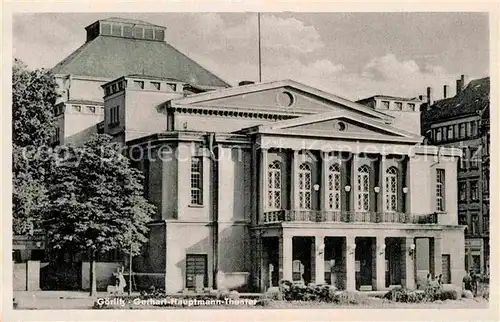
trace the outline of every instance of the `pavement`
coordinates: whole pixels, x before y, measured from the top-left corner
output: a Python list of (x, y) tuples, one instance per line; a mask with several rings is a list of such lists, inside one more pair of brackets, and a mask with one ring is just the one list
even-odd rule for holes
[(89, 297), (89, 292), (67, 291), (35, 291), (31, 292), (25, 291), (14, 291), (14, 297), (18, 304), (17, 309), (91, 309), (96, 298), (100, 296), (107, 296), (107, 293), (98, 293), (98, 296), (94, 297)]
[[(23, 291), (14, 291), (14, 297), (18, 303), (17, 310), (25, 310), (76, 309), (91, 309), (94, 303), (97, 298), (110, 298), (107, 292), (98, 292), (97, 296), (93, 297), (89, 296), (89, 292), (77, 291), (37, 291), (33, 292)], [(449, 300), (439, 303), (400, 303), (390, 302), (374, 297), (370, 297), (370, 303), (366, 305), (352, 306), (346, 306), (346, 308), (417, 308), (421, 309), (428, 308), (460, 308), (464, 309), (471, 308), (479, 308), (483, 309), (488, 308), (488, 301), (481, 298), (469, 299), (464, 299), (453, 301)], [(331, 304), (325, 303), (305, 303), (302, 308), (332, 308)], [(296, 304), (282, 302), (284, 303), (275, 303), (279, 306), (274, 308), (294, 308)], [(139, 292), (133, 292), (131, 296), (139, 296)], [(249, 308), (263, 308), (261, 307), (246, 307)], [(343, 308), (341, 307), (335, 306), (335, 308)]]

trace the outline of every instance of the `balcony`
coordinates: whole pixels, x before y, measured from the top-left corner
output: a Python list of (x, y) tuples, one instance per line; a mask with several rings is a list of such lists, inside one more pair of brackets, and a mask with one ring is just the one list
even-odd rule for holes
[(412, 224), (438, 224), (438, 214), (426, 214), (400, 213), (356, 212), (332, 211), (304, 210), (277, 210), (264, 212), (264, 224), (284, 222), (313, 222), (317, 223), (321, 222), (332, 223), (389, 223)]

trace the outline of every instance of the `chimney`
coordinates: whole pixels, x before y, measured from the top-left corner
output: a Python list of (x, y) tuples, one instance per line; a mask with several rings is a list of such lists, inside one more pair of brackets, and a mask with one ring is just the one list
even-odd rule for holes
[(468, 76), (463, 74), (461, 76), (461, 80), (462, 90), (466, 88), (468, 84)]
[(431, 106), (433, 104), (432, 89), (431, 87), (427, 87), (427, 100), (428, 106)]
[(450, 86), (448, 85), (444, 85), (443, 88), (443, 97), (445, 100), (448, 96), (450, 92)]
[(456, 93), (458, 94), (465, 89), (466, 86), (468, 82), (468, 77), (465, 75), (461, 75), (461, 78), (456, 81), (456, 85), (457, 89)]

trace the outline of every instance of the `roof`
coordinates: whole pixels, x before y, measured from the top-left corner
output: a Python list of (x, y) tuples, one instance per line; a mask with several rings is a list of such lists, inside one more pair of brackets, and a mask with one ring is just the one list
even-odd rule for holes
[(104, 106), (104, 104), (103, 102), (88, 100), (68, 100), (60, 103), (67, 104), (72, 104), (87, 105), (91, 105)]
[(137, 74), (129, 74), (131, 75), (126, 75), (126, 77), (133, 78), (138, 78), (150, 80), (160, 80), (178, 82), (182, 82), (179, 80), (174, 78), (166, 77), (153, 76), (149, 75)]
[(136, 74), (144, 74), (155, 77), (177, 79), (181, 81), (198, 85), (220, 87), (229, 87), (230, 85), (170, 45), (165, 42), (107, 36), (101, 35), (83, 45), (55, 66), (51, 71), (55, 74), (68, 74), (84, 76), (102, 77), (110, 79), (115, 79), (125, 75)]
[(366, 101), (378, 98), (379, 99), (400, 100), (398, 101), (422, 101), (418, 98), (409, 98), (399, 97), (384, 95), (375, 95), (373, 96), (359, 100), (355, 101), (358, 102)]
[(274, 81), (262, 83), (249, 84), (247, 85), (221, 89), (205, 93), (190, 95), (184, 98), (173, 99), (170, 104), (174, 105), (195, 104), (205, 101), (212, 100), (261, 91), (283, 87), (290, 87), (303, 92), (311, 94), (325, 100), (342, 105), (362, 113), (367, 114), (386, 121), (394, 120), (394, 116), (378, 111), (361, 104), (351, 101), (347, 99), (312, 87), (289, 79)]
[(121, 23), (136, 24), (151, 26), (165, 28), (164, 26), (156, 25), (145, 21), (133, 19), (128, 19), (117, 17), (109, 17), (111, 18), (101, 19), (98, 21), (104, 21)]
[(472, 80), (465, 89), (455, 96), (453, 97), (437, 101), (429, 108), (431, 109), (422, 112), (422, 124), (428, 124), (448, 119), (452, 119), (473, 114), (477, 114), (489, 107), (490, 83), (490, 77)]

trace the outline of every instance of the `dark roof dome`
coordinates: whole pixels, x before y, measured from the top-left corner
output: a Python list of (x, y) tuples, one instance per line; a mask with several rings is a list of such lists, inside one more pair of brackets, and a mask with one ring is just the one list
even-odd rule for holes
[(138, 20), (112, 17), (111, 18), (99, 20), (86, 27), (87, 33), (87, 42), (55, 66), (52, 70), (54, 74), (66, 74), (114, 79), (126, 75), (135, 74), (174, 79), (191, 84), (210, 87), (230, 87), (229, 84), (182, 53), (165, 41), (165, 27)]

